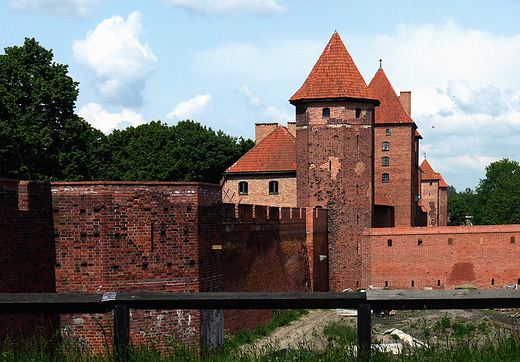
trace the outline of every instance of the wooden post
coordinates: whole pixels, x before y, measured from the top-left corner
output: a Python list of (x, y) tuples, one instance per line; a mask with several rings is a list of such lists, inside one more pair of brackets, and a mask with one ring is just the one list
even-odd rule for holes
[(359, 304), (358, 307), (357, 329), (358, 335), (358, 342), (359, 348), (358, 355), (362, 361), (367, 361), (370, 359), (371, 345), (371, 309), (370, 304)]
[(128, 361), (128, 348), (130, 339), (129, 330), (130, 326), (129, 319), (130, 321), (129, 309), (127, 305), (115, 305), (114, 310), (114, 338), (113, 345), (114, 361), (119, 362)]

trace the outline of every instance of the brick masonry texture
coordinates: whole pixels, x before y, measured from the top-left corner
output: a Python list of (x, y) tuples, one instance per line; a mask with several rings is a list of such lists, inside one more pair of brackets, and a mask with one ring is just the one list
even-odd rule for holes
[[(419, 188), (418, 183), (419, 175), (419, 171), (417, 167), (417, 154), (415, 151), (415, 132), (416, 128), (415, 124), (393, 124), (389, 125), (376, 126), (374, 131), (376, 143), (374, 146), (374, 170), (374, 181), (375, 193), (386, 195), (393, 204), (395, 212), (395, 226), (411, 226), (416, 225), (416, 198), (419, 194)], [(389, 182), (382, 182), (382, 176), (383, 172), (389, 174)], [(382, 161), (383, 157), (389, 157), (389, 165), (383, 166)], [(382, 146), (383, 142), (389, 142), (389, 150), (383, 150)], [(390, 130), (391, 135), (387, 135), (387, 130)]]
[[(368, 103), (358, 102), (311, 102), (306, 105), (297, 106), (296, 115), (297, 139), (297, 206), (302, 207), (321, 207), (328, 209), (329, 287), (335, 290), (341, 290), (347, 287), (356, 288), (360, 286), (361, 278), (361, 259), (358, 251), (359, 233), (372, 225), (372, 211), (373, 189), (372, 185), (373, 165), (373, 150), (372, 145), (374, 106)], [(326, 106), (330, 111), (330, 118), (323, 117), (323, 110)], [(361, 110), (359, 118), (355, 118), (357, 109)]]
[(480, 289), (504, 288), (506, 283), (520, 283), (520, 266), (517, 260), (519, 250), (520, 225), (495, 225), (485, 226), (435, 227), (368, 229), (362, 236), (363, 282), (365, 286), (371, 285), (393, 289), (423, 289), (428, 286), (437, 289), (453, 289), (459, 284), (470, 283)]
[[(279, 208), (249, 205), (236, 205), (226, 204), (223, 237), (224, 241), (223, 262), (224, 267), (223, 291), (270, 292), (293, 292), (326, 291), (327, 261), (319, 261), (319, 254), (327, 254), (326, 210)], [(254, 329), (258, 323), (267, 323), (272, 315), (272, 311), (256, 310), (239, 311), (229, 310), (225, 312), (225, 329), (232, 333), (242, 328)]]
[[(215, 206), (221, 202), (221, 188), (216, 185), (189, 183), (185, 184), (167, 183), (84, 182), (80, 183), (56, 183), (52, 185), (56, 247), (56, 291), (63, 293), (144, 292), (200, 292), (221, 290), (221, 250), (211, 247), (221, 244), (219, 222), (220, 215)], [(183, 341), (200, 340), (203, 344), (210, 343), (221, 334), (222, 317), (210, 321), (207, 316), (197, 311), (132, 311), (131, 324), (131, 338), (138, 343), (153, 339), (166, 343), (179, 339)], [(102, 329), (113, 325), (111, 315), (61, 315), (61, 329), (64, 334), (83, 341), (89, 348), (100, 349), (103, 344)]]
[[(260, 174), (245, 176), (244, 175), (235, 177), (231, 174), (227, 176), (225, 185), (223, 187), (223, 198), (225, 202), (241, 204), (245, 204), (266, 205), (280, 207), (294, 207), (296, 204), (296, 176), (292, 175), (285, 177), (281, 175), (276, 175), (274, 179), (272, 175), (264, 175)], [(269, 194), (269, 181), (278, 181), (278, 194)], [(248, 182), (248, 194), (239, 194), (239, 182)]]
[[(54, 265), (55, 261), (53, 228), (52, 223), (52, 201), (49, 183), (0, 179), (0, 291), (4, 293), (51, 293), (55, 291)], [(34, 335), (42, 333), (49, 338), (53, 335), (58, 322), (57, 316), (33, 315), (11, 315), (1, 314), (0, 319), (0, 342), (8, 336), (15, 342), (23, 338), (29, 338)]]

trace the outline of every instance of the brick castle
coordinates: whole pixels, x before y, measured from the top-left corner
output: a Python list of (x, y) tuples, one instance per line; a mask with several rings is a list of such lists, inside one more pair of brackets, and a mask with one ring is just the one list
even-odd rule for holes
[[(447, 183), (426, 161), (418, 165), (420, 135), (410, 115), (411, 97), (409, 92), (396, 94), (381, 68), (367, 86), (336, 32), (304, 84), (290, 99), (296, 110), (296, 122), (284, 127), (273, 124), (257, 124), (256, 146), (226, 171), (222, 184), (153, 182), (87, 182), (51, 183), (0, 179), (2, 267), (1, 292), (19, 292), (98, 293), (148, 291), (175, 292), (233, 291), (321, 291), (374, 286), (395, 289), (451, 289), (468, 282), (478, 288), (503, 288), (505, 284), (520, 282), (520, 267), (517, 261), (519, 225), (447, 227), (446, 223)], [(196, 341), (208, 346), (221, 344), (224, 329), (232, 332), (243, 327), (251, 328), (270, 317), (266, 311), (136, 311), (132, 311), (131, 336), (135, 342), (152, 340), (166, 344), (175, 341)], [(50, 329), (59, 326), (61, 333), (93, 349), (103, 346), (103, 329), (111, 326), (111, 314), (91, 315), (61, 315), (59, 322), (54, 316), (0, 316), (1, 337), (34, 333), (37, 325)]]

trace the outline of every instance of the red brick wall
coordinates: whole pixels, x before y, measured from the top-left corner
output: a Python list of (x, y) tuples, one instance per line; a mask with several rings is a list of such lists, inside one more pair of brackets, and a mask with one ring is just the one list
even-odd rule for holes
[[(386, 195), (390, 201), (394, 204), (395, 226), (415, 226), (415, 220), (416, 205), (415, 198), (418, 194), (417, 180), (418, 176), (415, 155), (415, 125), (411, 124), (392, 124), (390, 125), (377, 125), (374, 131), (375, 135), (374, 152), (374, 185), (376, 194)], [(382, 173), (389, 173), (389, 182), (383, 184), (382, 179)], [(383, 151), (382, 146), (382, 142), (389, 142), (391, 148), (387, 151)], [(388, 166), (382, 166), (382, 157), (389, 157), (390, 161)], [(391, 129), (391, 135), (386, 134), (387, 129)]]
[(440, 197), (439, 190), (439, 180), (427, 180), (421, 182), (421, 201), (423, 205), (427, 211), (427, 226), (439, 226), (440, 213), (439, 212)]
[[(54, 266), (55, 262), (52, 205), (50, 183), (0, 179), (0, 293), (36, 293), (43, 292), (48, 293), (55, 292)], [(59, 321), (55, 316), (29, 315), (8, 315), (2, 314), (0, 318), (0, 340), (4, 340), (7, 335), (16, 341), (23, 337), (30, 337), (35, 334), (41, 333), (49, 338), (53, 336), (54, 330), (58, 327)]]
[[(500, 225), (496, 226), (427, 227), (416, 228), (370, 229), (365, 231), (362, 244), (363, 266), (363, 287), (371, 285), (393, 289), (421, 289), (428, 287), (439, 289), (454, 289), (457, 285), (468, 283), (475, 285), (479, 289), (504, 288), (505, 283), (517, 283), (520, 279), (520, 265), (517, 260), (520, 249), (520, 225)], [(392, 246), (387, 246), (390, 239)]]
[[(221, 244), (220, 216), (216, 206), (221, 202), (221, 190), (219, 185), (192, 183), (81, 182), (77, 183), (56, 183), (52, 184), (56, 245), (56, 291), (64, 293), (146, 292), (182, 292), (219, 291), (221, 283), (221, 250), (212, 246)], [(212, 340), (212, 327), (218, 335), (219, 324), (207, 326), (208, 316), (197, 311), (166, 311), (132, 311), (131, 322), (131, 337), (136, 342), (155, 340), (161, 343), (177, 338), (185, 341), (200, 340), (204, 343)], [(110, 332), (112, 324), (112, 315), (62, 315), (62, 330), (64, 334), (80, 340), (89, 347), (100, 348), (103, 344), (103, 329)], [(204, 329), (201, 336), (201, 323)]]
[[(324, 210), (316, 211), (305, 209), (276, 208), (248, 205), (237, 205), (235, 210), (235, 205), (227, 204), (223, 213), (225, 215), (223, 265), (225, 265), (224, 272), (223, 291), (272, 292), (300, 292), (313, 290), (313, 279), (323, 284), (326, 275), (312, 275), (309, 265), (310, 250), (326, 254), (326, 214)], [(272, 312), (259, 310), (243, 311), (225, 310), (225, 329), (231, 332), (244, 328), (252, 329), (259, 323), (267, 323), (272, 316)], [(315, 267), (314, 273), (324, 273), (327, 269)], [(314, 240), (305, 238), (308, 231), (314, 236)], [(311, 225), (306, 224), (309, 219), (309, 215), (315, 219)]]
[[(297, 146), (297, 207), (314, 207), (319, 206), (328, 209), (329, 259), (329, 284), (332, 289), (341, 290), (349, 287), (356, 288), (361, 279), (361, 259), (358, 252), (359, 232), (372, 225), (373, 176), (373, 128), (374, 106), (366, 103), (344, 102), (314, 102), (296, 107)], [(324, 118), (322, 112), (325, 107), (330, 108), (330, 118)], [(357, 108), (361, 109), (361, 117), (355, 118)]]

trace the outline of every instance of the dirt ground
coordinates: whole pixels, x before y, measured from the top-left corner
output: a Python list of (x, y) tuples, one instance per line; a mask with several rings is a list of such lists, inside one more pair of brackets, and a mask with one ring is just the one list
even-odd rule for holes
[[(382, 318), (372, 317), (372, 331), (373, 339), (379, 343), (395, 343), (397, 338), (382, 334), (393, 327), (402, 330), (419, 340), (425, 340), (424, 334), (425, 328), (430, 332), (430, 342), (436, 339), (434, 325), (447, 315), (452, 322), (456, 321), (476, 325), (486, 322), (490, 325), (494, 322), (510, 328), (519, 325), (520, 319), (512, 316), (518, 312), (514, 310), (507, 310), (503, 311), (495, 310), (428, 310), (426, 311), (398, 311), (388, 318)], [(258, 349), (296, 349), (304, 347), (320, 350), (326, 345), (327, 339), (323, 334), (323, 328), (328, 324), (334, 321), (345, 321), (354, 327), (358, 326), (356, 316), (341, 315), (346, 311), (338, 310), (311, 310), (309, 314), (285, 327), (278, 328), (271, 335), (256, 342), (253, 348)], [(478, 327), (474, 333), (478, 333)]]

